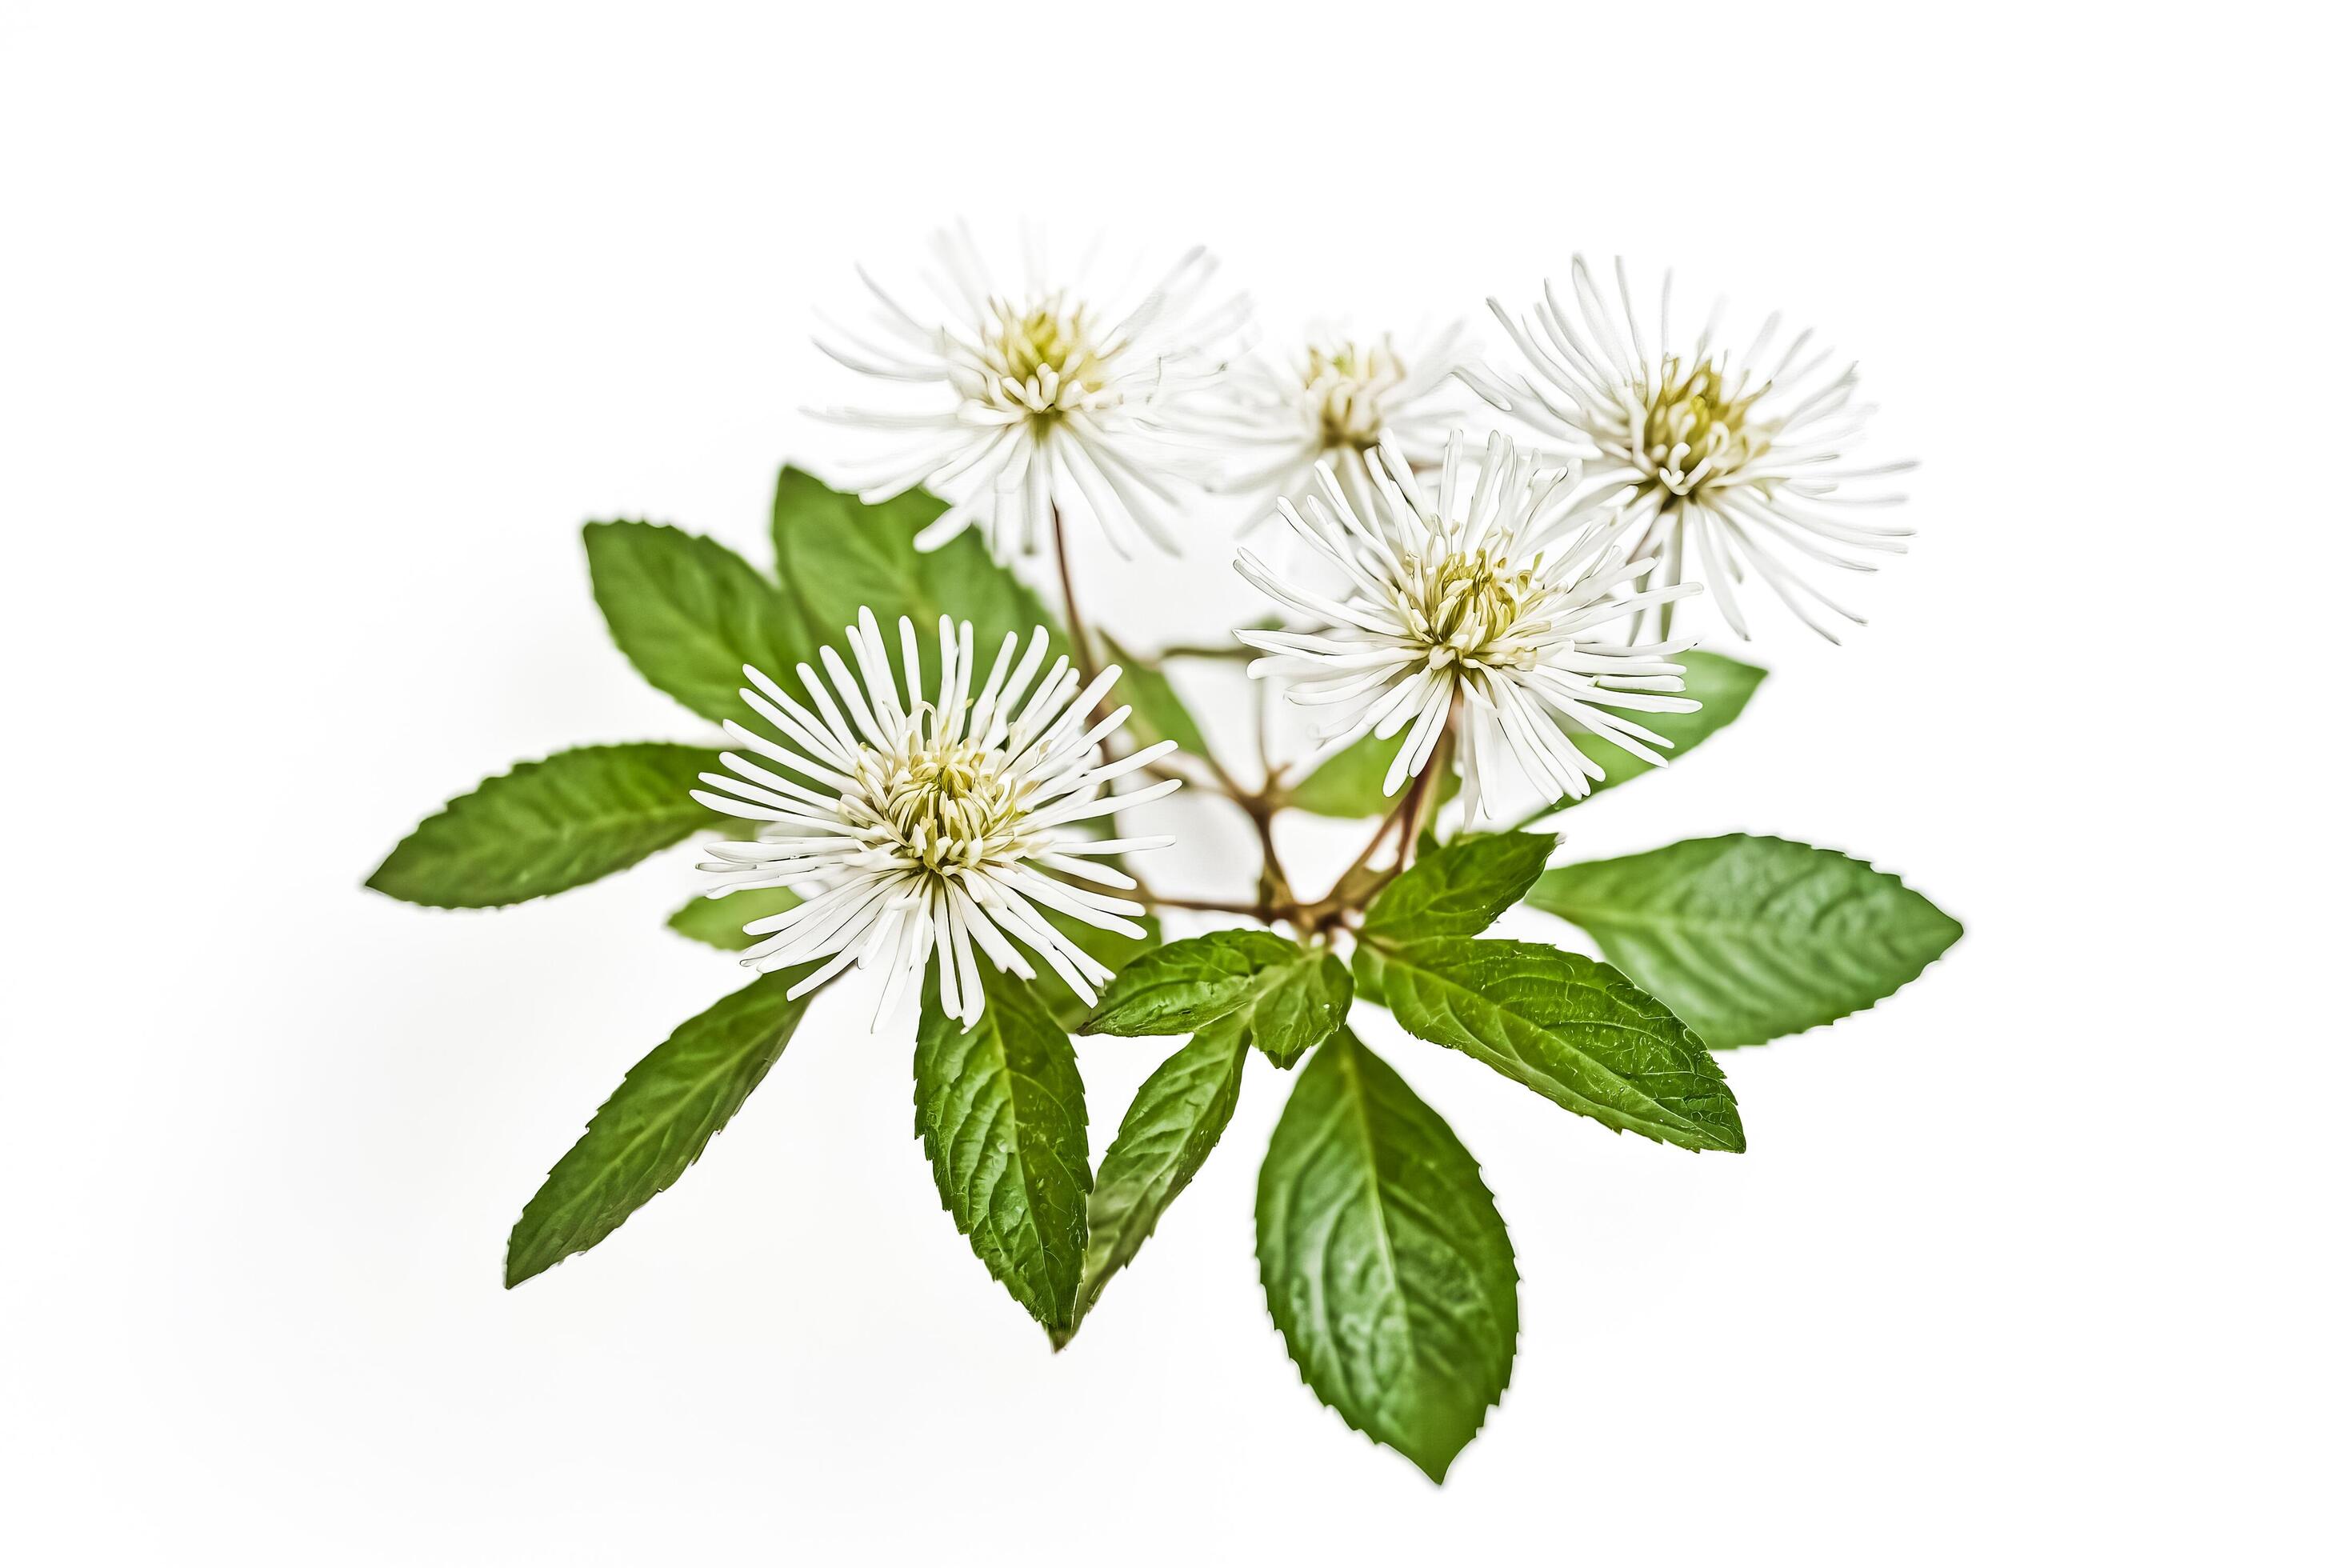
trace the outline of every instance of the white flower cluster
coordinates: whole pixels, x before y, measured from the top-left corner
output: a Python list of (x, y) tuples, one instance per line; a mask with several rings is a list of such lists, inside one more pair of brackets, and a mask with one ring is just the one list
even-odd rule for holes
[[(1732, 631), (1748, 635), (1735, 585), (1752, 576), (1812, 628), (1835, 640), (1821, 610), (1859, 620), (1799, 574), (1790, 555), (1855, 571), (1904, 548), (1908, 531), (1856, 515), (1903, 498), (1843, 489), (1911, 465), (1855, 466), (1845, 455), (1867, 419), (1853, 369), (1773, 317), (1736, 353), (1710, 318), (1693, 339), (1675, 337), (1669, 273), (1648, 326), (1620, 261), (1606, 290), (1582, 258), (1521, 318), (1489, 300), (1525, 372), (1486, 367), (1458, 325), (1416, 340), (1320, 332), (1290, 359), (1240, 353), (1247, 301), (1208, 297), (1216, 264), (1196, 247), (1129, 301), (1052, 273), (1034, 249), (1018, 291), (1000, 292), (967, 232), (937, 237), (931, 311), (917, 312), (861, 271), (876, 304), (867, 330), (833, 329), (821, 346), (862, 375), (931, 388), (923, 405), (830, 414), (905, 443), (858, 486), (869, 501), (925, 485), (950, 503), (917, 542), (926, 549), (978, 522), (1001, 557), (1056, 542), (1066, 515), (1090, 517), (1123, 552), (1139, 537), (1173, 550), (1179, 515), (1208, 486), (1264, 497), (1304, 546), (1312, 584), (1242, 548), (1237, 568), (1288, 617), (1281, 629), (1242, 632), (1254, 676), (1286, 678), (1291, 700), (1320, 712), (1325, 753), (1368, 737), (1401, 741), (1383, 783), (1391, 795), (1443, 757), (1460, 768), (1467, 814), (1482, 810), (1505, 757), (1549, 799), (1584, 795), (1604, 772), (1578, 742), (1594, 737), (1654, 763), (1671, 743), (1638, 716), (1685, 711), (1675, 607), (1706, 587)], [(1093, 720), (1117, 670), (1086, 680), (1068, 658), (1040, 673), (1050, 634), (1008, 638), (975, 693), (971, 627), (940, 624), (937, 690), (924, 693), (915, 628), (900, 622), (901, 680), (870, 610), (823, 659), (832, 688), (803, 665), (806, 706), (758, 669), (743, 697), (790, 744), (730, 725), (741, 747), (698, 800), (765, 826), (757, 841), (717, 847), (722, 888), (789, 887), (805, 901), (745, 929), (761, 939), (746, 961), (768, 968), (816, 963), (796, 993), (856, 964), (884, 970), (887, 1011), (938, 955), (941, 1007), (969, 1024), (985, 1005), (976, 956), (1026, 977), (1034, 952), (1084, 998), (1108, 975), (1055, 919), (1135, 933), (1142, 905), (1096, 889), (1136, 888), (1108, 858), (1167, 841), (1087, 837), (1074, 826), (1163, 795), (1175, 781), (1115, 797), (1105, 787), (1170, 749), (1109, 750), (1128, 710)], [(1467, 438), (1458, 387), (1525, 428), (1529, 441)]]

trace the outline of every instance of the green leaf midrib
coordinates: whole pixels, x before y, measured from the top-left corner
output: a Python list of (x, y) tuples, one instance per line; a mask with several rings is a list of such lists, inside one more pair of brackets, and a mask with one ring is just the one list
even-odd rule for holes
[[(1017, 1165), (1024, 1201), (1019, 1226), (1040, 1260), (1048, 1258), (1053, 1250), (1041, 1219), (1048, 1192), (1040, 1165), (1047, 1162), (1076, 1187), (1082, 1197), (1091, 1187), (1091, 1172), (1075, 1172), (1045, 1138), (1034, 1152), (1023, 1137), (1024, 1121), (1017, 1095), (1007, 1091), (998, 1118), (992, 1118), (992, 1127), (1000, 1124), (1007, 1136), (1002, 1147), (1006, 1156)], [(1068, 1104), (1034, 1074), (1016, 1069), (1006, 1051), (1001, 1028), (990, 1031), (996, 1055), (1008, 1083), (1026, 1083), (1041, 1100), (1050, 1103), (1067, 1121), (1074, 1121)], [(1075, 1314), (1076, 1291), (1083, 1279), (1074, 1274), (1072, 1300), (1065, 1314)]]
[[(1381, 1260), (1386, 1272), (1388, 1289), (1402, 1301), (1404, 1291), (1391, 1234), (1378, 1155), (1380, 1146), (1371, 1129), (1366, 1093), (1352, 1038), (1343, 1033), (1332, 1043), (1345, 1047), (1338, 1064), (1348, 1078), (1351, 1115), (1365, 1152), (1365, 1167), (1368, 1173), (1367, 1192), (1380, 1237)], [(1420, 1346), (1410, 1310), (1401, 1310), (1398, 1315), (1409, 1363), (1419, 1362)], [(1387, 1409), (1386, 1398), (1375, 1396), (1379, 1407)]]
[[(1545, 899), (1554, 912), (1572, 921), (1590, 920), (1623, 928), (1665, 931), (1750, 932), (1760, 928), (1799, 931), (1821, 928), (1834, 910), (1884, 891), (1864, 883), (1851, 887), (1801, 919), (1773, 912), (1808, 884), (1838, 875), (1838, 864), (1825, 861), (1776, 889), (1768, 903), (1758, 906), (1751, 916), (1729, 913), (1692, 916), (1673, 911), (1640, 909), (1579, 896), (1573, 879), (1565, 879)], [(1732, 853), (1726, 849), (1710, 858), (1710, 865)], [(1572, 873), (1578, 868), (1565, 867), (1555, 870)]]
[(1215, 991), (1236, 985), (1229, 1004), (1183, 1027), (1167, 1026), (1170, 1016), (1189, 1014), (1203, 1004), (1191, 1003), (1152, 1019), (1155, 1027), (1119, 1033), (1123, 1038), (1150, 1034), (1192, 1033), (1232, 1018), (1250, 1022), (1257, 1006), (1290, 976), (1320, 961), (1327, 950), (1302, 948), (1273, 931), (1254, 928), (1225, 928), (1172, 942), (1141, 954), (1104, 987), (1100, 999), (1084, 1024), (1088, 1032), (1103, 1032), (1097, 1026), (1117, 1021), (1120, 1010), (1137, 1007), (1141, 995), (1119, 993), (1120, 984), (1166, 960), (1168, 955), (1198, 948), (1212, 948), (1229, 940), (1267, 944), (1282, 950), (1257, 968), (1222, 970), (1205, 980), (1192, 974), (1153, 981), (1151, 992), (1176, 992), (1190, 995), (1197, 987)]
[(673, 820), (683, 820), (691, 825), (707, 822), (715, 826), (720, 821), (711, 810), (688, 797), (682, 797), (681, 803), (640, 813), (616, 812), (604, 816), (589, 815), (569, 816), (563, 819), (563, 825), (551, 834), (551, 837), (566, 838), (590, 830), (656, 822), (666, 824)]
[(1966, 933), (1964, 925), (1897, 876), (1851, 854), (1769, 835), (1730, 834), (1675, 843), (1649, 852), (1553, 868), (1537, 884), (1528, 904), (1590, 931), (1611, 961), (1671, 1005), (1712, 1048), (1734, 1048), (1803, 1032), (1874, 1006), (1913, 982)]
[[(692, 628), (692, 636), (702, 643), (704, 652), (717, 656), (717, 661), (739, 669), (743, 662), (735, 647), (724, 637), (717, 633), (711, 624), (694, 617), (681, 617), (682, 623)], [(784, 672), (781, 669), (773, 673), (779, 679)], [(618, 647), (619, 641), (616, 636), (614, 640)]]
[(520, 763), (448, 800), (401, 839), (365, 880), (371, 889), (427, 907), (470, 908), (501, 907), (556, 893), (625, 868), (689, 835), (698, 826), (723, 822), (690, 798), (695, 774), (719, 766), (717, 752), (705, 746), (668, 742), (630, 742), (577, 746)]
[[(504, 1280), (509, 1289), (601, 1243), (688, 1171), (763, 1081), (804, 1019), (812, 998), (784, 994), (814, 970), (813, 964), (764, 975), (676, 1027), (663, 1042), (633, 1065), (569, 1150), (551, 1168), (509, 1232)], [(698, 1054), (704, 1064), (688, 1074), (685, 1069)]]
[[(1066, 1117), (1070, 1117), (1072, 1107), (1038, 1076), (1014, 1068), (1009, 1057), (1003, 1051), (1000, 1034), (998, 1054), (1007, 1079), (1033, 1086), (1038, 1099), (1049, 1103)], [(1008, 1095), (1005, 1112), (1017, 1134), (1013, 1148), (1020, 1153), (1025, 1176), (1030, 1162), (1016, 1139), (1022, 1123), (1017, 1103)], [(1054, 1163), (1067, 1171), (1067, 1165), (1055, 1155)]]
[[(1398, 945), (1391, 942), (1376, 941), (1370, 944), (1382, 952), (1382, 963), (1397, 963), (1413, 973), (1439, 980), (1454, 991), (1468, 994), (1483, 996), (1475, 988), (1447, 981), (1439, 972), (1408, 963), (1400, 963)], [(1638, 1026), (1612, 1019), (1580, 1019), (1575, 1021), (1580, 1027), (1604, 1028), (1634, 1035), (1646, 1035)], [(1608, 995), (1608, 987), (1595, 979), (1576, 975), (1563, 981), (1564, 985)], [(1552, 1026), (1537, 1021), (1494, 1002), (1494, 1005), (1531, 1026), (1549, 1032)], [(1570, 1047), (1571, 1052), (1589, 1061), (1582, 1053)], [(1433, 940), (1475, 940), (1442, 938)]]
[[(917, 1124), (941, 1202), (992, 1277), (1051, 1334), (1070, 1325), (1084, 1266), (1087, 1201), (1094, 1184), (1087, 1161), (1084, 1086), (1064, 1032), (1029, 989), (992, 972), (983, 975), (987, 1005), (971, 1029), (940, 1011), (936, 981), (927, 981), (916, 1052)], [(1070, 1094), (1058, 1093), (1052, 1077), (1067, 1072)]]
[[(605, 1192), (620, 1172), (623, 1155), (633, 1154), (643, 1147), (651, 1134), (659, 1131), (664, 1147), (685, 1119), (676, 1114), (662, 1116), (628, 1139), (616, 1152), (593, 1185), (583, 1189), (579, 1195), (548, 1211), (551, 1216), (565, 1217), (578, 1213), (589, 1194)], [(802, 1014), (794, 1011), (782, 1023), (764, 1031), (756, 1054), (765, 1058), (758, 1068), (761, 1077), (781, 1051), (781, 1046), (796, 1029)], [(701, 1095), (743, 1069), (741, 1064), (732, 1068), (723, 1065), (696, 1079), (670, 1097), (677, 1105), (691, 1105)]]
[(1300, 949), (1298, 956), (1260, 971), (1241, 1002), (1224, 1016), (1246, 1013), (1254, 1025), (1255, 1009), (1298, 972), (1319, 965), (1323, 953), (1318, 950)]
[[(1396, 965), (1438, 987), (1448, 996), (1469, 995), (1556, 1041), (1564, 1053), (1596, 1076), (1625, 1081), (1624, 1075), (1604, 1062), (1598, 1061), (1572, 1042), (1555, 1025), (1529, 1017), (1497, 998), (1453, 981), (1438, 972), (1406, 962), (1391, 942), (1373, 942), (1384, 963)], [(1564, 1083), (1559, 1087), (1584, 1108), (1580, 1112), (1606, 1125), (1620, 1118), (1648, 1137), (1661, 1136), (1653, 1127), (1694, 1135), (1719, 1152), (1738, 1152), (1740, 1145), (1726, 1140), (1721, 1131), (1694, 1119), (1676, 1115), (1653, 1099), (1658, 1115), (1636, 1115), (1593, 1100)], [(1559, 1083), (1555, 1075), (1528, 1061), (1514, 1044), (1507, 1039), (1507, 1058), (1530, 1076)], [(1650, 1037), (1635, 1025), (1612, 1019), (1580, 1019), (1577, 1026), (1603, 1028), (1643, 1038)], [(1607, 986), (1589, 978), (1575, 975), (1564, 984), (1609, 996)], [(1501, 1058), (1507, 1052), (1489, 1045), (1485, 1047)], [(1472, 1054), (1463, 1047), (1447, 1043), (1448, 1047)], [(1464, 1030), (1475, 1039), (1475, 1031)]]

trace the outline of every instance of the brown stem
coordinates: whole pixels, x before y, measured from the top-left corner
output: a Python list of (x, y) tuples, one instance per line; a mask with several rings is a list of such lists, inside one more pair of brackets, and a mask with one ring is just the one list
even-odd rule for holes
[(1234, 913), (1249, 915), (1269, 923), (1276, 919), (1288, 917), (1288, 907), (1265, 903), (1244, 903), (1237, 901), (1158, 895), (1147, 900), (1158, 908)]
[(1265, 794), (1234, 795), (1235, 801), (1250, 817), (1261, 849), (1262, 868), (1259, 881), (1259, 897), (1264, 903), (1287, 905), (1295, 902), (1295, 895), (1278, 856), (1271, 826), (1276, 807)]
[[(1154, 906), (1249, 914), (1271, 923), (1276, 918), (1290, 918), (1297, 903), (1276, 851), (1270, 826), (1275, 807), (1268, 790), (1246, 791), (1215, 757), (1203, 754), (1198, 760), (1208, 769), (1214, 789), (1231, 800), (1251, 817), (1263, 854), (1259, 902), (1252, 905), (1223, 900), (1192, 900), (1142, 894)], [(1051, 511), (1054, 554), (1062, 593), (1066, 636), (1082, 686), (1090, 685), (1100, 672), (1085, 620), (1078, 606), (1062, 515), (1057, 504)], [(1144, 770), (1152, 775), (1198, 784), (1181, 771), (1158, 763)], [(1213, 656), (1224, 657), (1221, 648)]]
[(1256, 796), (1251, 792), (1244, 790), (1228, 771), (1213, 756), (1203, 752), (1199, 759), (1208, 769), (1218, 791), (1248, 809)]
[(1066, 636), (1080, 679), (1081, 688), (1092, 683), (1099, 669), (1093, 655), (1090, 639), (1077, 605), (1061, 513), (1057, 504), (1052, 508), (1051, 519), (1054, 551), (1063, 595)]
[(1396, 870), (1400, 872), (1412, 864), (1416, 855), (1421, 833), (1435, 809), (1442, 791), (1441, 781), (1451, 764), (1455, 738), (1454, 715), (1451, 713), (1420, 779), (1415, 782), (1428, 786), (1419, 790), (1402, 832)]
[(1345, 886), (1369, 866), (1391, 832), (1399, 824), (1417, 797), (1421, 787), (1420, 781), (1416, 779), (1406, 794), (1379, 824), (1371, 838), (1335, 884), (1335, 889)]
[[(1439, 795), (1439, 783), (1452, 755), (1456, 713), (1450, 713), (1427, 762), (1395, 808), (1382, 820), (1361, 853), (1317, 907), (1316, 913), (1332, 918), (1363, 903), (1412, 864), (1420, 834)], [(1373, 871), (1370, 865), (1393, 829), (1400, 833), (1395, 860), (1383, 871)]]

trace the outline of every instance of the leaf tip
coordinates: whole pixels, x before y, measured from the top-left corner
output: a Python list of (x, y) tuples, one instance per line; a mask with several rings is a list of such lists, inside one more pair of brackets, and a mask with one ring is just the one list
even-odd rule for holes
[(1491, 1404), (1467, 1432), (1424, 1432), (1412, 1436), (1412, 1446), (1385, 1436), (1373, 1440), (1394, 1449), (1423, 1474), (1433, 1486), (1443, 1488), (1454, 1464), (1485, 1429), (1486, 1415), (1495, 1408)]
[(404, 874), (396, 865), (401, 854), (397, 848), (362, 882), (362, 889), (408, 905), (423, 908), (443, 908), (464, 907), (456, 900), (435, 892), (427, 886), (421, 886), (416, 879)]

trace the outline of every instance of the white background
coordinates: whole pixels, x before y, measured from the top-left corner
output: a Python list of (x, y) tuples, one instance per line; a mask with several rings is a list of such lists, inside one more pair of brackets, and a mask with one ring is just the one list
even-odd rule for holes
[[(2345, 1473), (2342, 824), (2315, 779), (2342, 742), (2339, 637), (2346, 551), (2340, 37), (2322, 7), (1560, 8), (831, 6), (812, 13), (14, 5), (0, 15), (0, 497), (11, 757), (0, 1543), (16, 1562), (429, 1563), (800, 1561), (2315, 1561), (2344, 1542), (2322, 1506)], [(1518, 1244), (1526, 1327), (1510, 1393), (1443, 1491), (1348, 1431), (1297, 1384), (1256, 1288), (1249, 1206), (1283, 1082), (1257, 1074), (1223, 1148), (1071, 1352), (1054, 1357), (941, 1215), (911, 1129), (908, 1051), (834, 998), (699, 1166), (597, 1250), (508, 1295), (498, 1265), (512, 1215), (626, 1066), (740, 976), (659, 924), (697, 881), (685, 851), (559, 899), (493, 914), (429, 913), (362, 892), (362, 877), (418, 816), (488, 772), (578, 742), (698, 734), (610, 647), (584, 588), (580, 521), (650, 515), (716, 533), (761, 559), (774, 465), (835, 450), (799, 408), (850, 391), (806, 344), (814, 310), (855, 304), (854, 260), (898, 267), (937, 220), (1024, 214), (1154, 249), (1209, 241), (1277, 336), (1311, 314), (1409, 322), (1526, 297), (1580, 247), (1819, 323), (1864, 362), (1884, 455), (1916, 454), (1916, 552), (1861, 589), (1873, 627), (1833, 651), (1771, 616), (1752, 655), (1776, 670), (1745, 720), (1685, 763), (1575, 815), (1570, 848), (1593, 857), (1736, 828), (1843, 846), (1902, 872), (1969, 926), (1951, 957), (1876, 1012), (1728, 1060), (1753, 1152), (1705, 1158), (1607, 1134), (1449, 1053), (1400, 1042), (1389, 1054), (1481, 1157)], [(1089, 559), (1108, 619), (1143, 642), (1248, 609), (1213, 512), (1181, 566)], [(1159, 1042), (1084, 1046), (1098, 1150)], [(1205, 806), (1182, 821), (1229, 862), (1245, 851)]]

